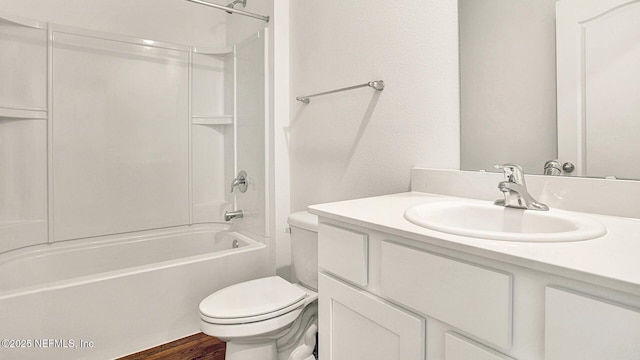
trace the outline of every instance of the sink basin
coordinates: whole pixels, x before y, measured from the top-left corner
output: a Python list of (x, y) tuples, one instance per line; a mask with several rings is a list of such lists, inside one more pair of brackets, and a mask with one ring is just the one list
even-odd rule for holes
[(440, 201), (413, 206), (407, 209), (404, 215), (407, 220), (416, 225), (436, 231), (457, 235), (486, 239), (497, 240), (531, 242), (559, 242), (589, 240), (602, 236), (606, 233), (606, 229), (601, 223), (587, 216), (560, 210), (553, 209), (549, 211), (526, 210), (502, 207), (489, 202), (471, 201)]

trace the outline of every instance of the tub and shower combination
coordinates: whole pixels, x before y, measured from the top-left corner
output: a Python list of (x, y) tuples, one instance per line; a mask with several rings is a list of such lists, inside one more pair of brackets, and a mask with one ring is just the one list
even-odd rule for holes
[[(268, 29), (262, 29), (251, 36), (221, 49), (170, 43), (33, 20), (0, 12), (0, 53), (12, 56), (0, 56), (0, 173), (0, 359), (107, 359), (119, 357), (199, 332), (199, 302), (222, 287), (274, 274), (273, 249), (268, 241), (267, 158), (270, 154), (263, 138), (268, 120)], [(252, 182), (248, 193), (230, 194), (227, 187), (237, 168), (247, 170)], [(248, 230), (239, 234), (224, 221), (224, 210), (244, 209), (248, 214), (237, 227)], [(253, 239), (243, 234), (257, 234)]]
[(209, 294), (231, 284), (264, 276), (268, 273), (268, 254), (266, 245), (231, 230), (226, 225), (212, 224), (142, 232), (134, 234), (108, 236), (43, 245), (0, 254), (0, 357), (26, 359), (115, 358), (199, 332), (198, 303)]

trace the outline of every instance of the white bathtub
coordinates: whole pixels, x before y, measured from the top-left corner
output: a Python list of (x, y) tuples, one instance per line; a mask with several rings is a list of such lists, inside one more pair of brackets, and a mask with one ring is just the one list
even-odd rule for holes
[[(231, 284), (273, 274), (269, 269), (268, 253), (265, 245), (233, 232), (229, 232), (224, 225), (201, 225), (173, 229), (91, 239), (78, 240), (35, 247), (0, 254), (0, 359), (108, 359), (126, 355), (198, 332), (199, 328), (198, 303), (211, 293)], [(234, 239), (240, 247), (233, 248)]]

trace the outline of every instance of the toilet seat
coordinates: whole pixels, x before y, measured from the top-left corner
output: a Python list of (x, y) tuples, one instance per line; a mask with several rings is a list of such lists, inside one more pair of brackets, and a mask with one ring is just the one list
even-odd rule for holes
[(306, 300), (303, 298), (297, 302), (286, 307), (270, 312), (263, 314), (252, 316), (233, 318), (220, 318), (208, 316), (204, 313), (201, 312), (201, 319), (209, 323), (222, 325), (229, 324), (243, 324), (257, 322), (272, 319), (284, 314), (288, 313), (304, 306)]
[(305, 305), (305, 299), (308, 295), (305, 291), (298, 287), (277, 276), (273, 276), (245, 282), (230, 286), (214, 293), (203, 300), (200, 304), (200, 312), (202, 320), (214, 324), (241, 324), (267, 320), (287, 313)]
[(246, 339), (248, 338), (256, 340), (277, 338), (292, 325), (304, 310), (304, 306), (301, 306), (289, 312), (269, 319), (247, 323), (223, 324), (219, 324), (208, 322), (205, 318), (201, 316), (200, 326), (203, 333), (217, 337), (224, 341), (229, 341), (229, 339)]

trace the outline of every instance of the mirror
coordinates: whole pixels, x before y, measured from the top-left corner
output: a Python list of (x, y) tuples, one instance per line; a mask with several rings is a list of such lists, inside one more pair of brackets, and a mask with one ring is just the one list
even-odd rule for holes
[(640, 56), (640, 2), (632, 0), (459, 0), (461, 117), (461, 169), (494, 171), (493, 164), (510, 162), (520, 164), (528, 174), (543, 174), (546, 161), (554, 159), (575, 164), (574, 176), (608, 177), (640, 180), (640, 154), (637, 145), (640, 134)]

